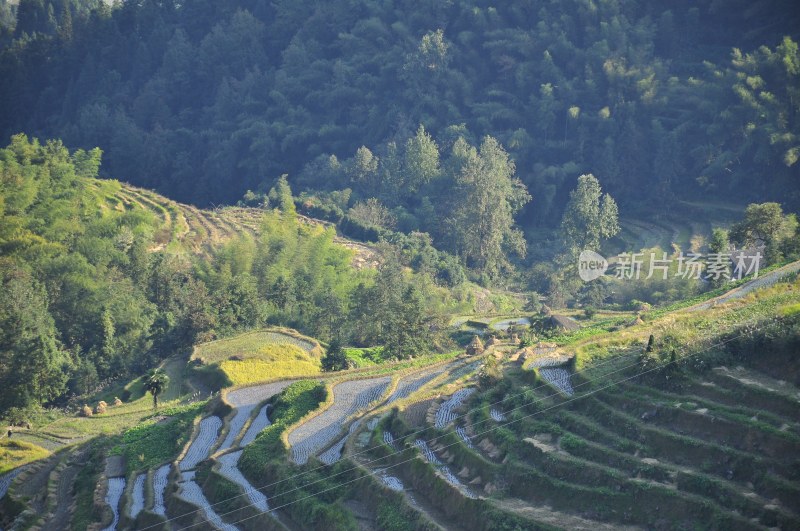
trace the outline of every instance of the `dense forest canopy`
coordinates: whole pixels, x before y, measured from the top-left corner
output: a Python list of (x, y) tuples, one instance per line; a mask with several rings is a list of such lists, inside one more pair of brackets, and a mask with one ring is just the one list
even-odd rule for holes
[[(94, 2), (21, 0), (14, 22), (8, 3), (2, 3), (3, 47), (0, 57), (0, 97), (4, 102), (0, 133), (7, 138), (21, 131), (43, 137), (59, 137), (69, 146), (104, 149), (104, 173), (200, 205), (236, 202), (247, 189), (267, 188), (284, 172), (296, 189), (326, 190), (352, 188), (354, 202), (378, 195), (363, 172), (351, 171), (333, 179), (329, 162), (353, 159), (383, 175), (402, 174), (401, 186), (412, 198), (391, 196), (386, 206), (412, 218), (409, 224), (434, 232), (425, 219), (426, 209), (444, 220), (439, 202), (422, 202), (437, 191), (428, 181), (437, 171), (424, 160), (410, 161), (407, 148), (422, 124), (444, 159), (459, 137), (476, 146), (489, 134), (506, 150), (533, 199), (515, 215), (524, 229), (557, 226), (578, 175), (593, 173), (625, 212), (644, 206), (664, 208), (664, 197), (710, 196), (739, 203), (772, 200), (794, 209), (800, 206), (798, 116), (800, 101), (800, 61), (797, 46), (800, 11), (793, 1), (702, 0), (678, 2), (599, 0), (485, 2), (461, 0), (420, 2), (212, 0), (124, 2), (110, 6)], [(413, 144), (411, 154), (424, 155), (426, 145)], [(452, 182), (433, 179), (442, 188)]]
[[(428, 351), (433, 345), (432, 326), (447, 293), (435, 283), (431, 272), (413, 272), (403, 255), (394, 256), (387, 247), (385, 261), (378, 271), (353, 269), (350, 251), (333, 242), (333, 229), (318, 225), (310, 226), (295, 219), (290, 188), (276, 189), (272, 194), (284, 210), (265, 211), (258, 235), (244, 233), (219, 244), (207, 255), (195, 255), (176, 245), (157, 245), (158, 219), (149, 209), (110, 209), (106, 196), (98, 193), (96, 177), (102, 160), (100, 149), (68, 151), (60, 141), (41, 142), (16, 134), (7, 148), (0, 150), (0, 386), (0, 416), (71, 395), (92, 392), (108, 380), (139, 374), (176, 352), (183, 352), (196, 343), (271, 324), (294, 326), (326, 341), (334, 339), (357, 345), (383, 345), (386, 358), (402, 358)], [(119, 183), (111, 182), (105, 185), (119, 190)]]

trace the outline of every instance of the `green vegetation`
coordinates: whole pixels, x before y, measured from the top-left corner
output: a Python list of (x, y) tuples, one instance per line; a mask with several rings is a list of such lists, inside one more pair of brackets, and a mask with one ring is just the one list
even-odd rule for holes
[[(249, 529), (398, 530), (450, 528), (488, 530), (641, 528), (800, 529), (800, 366), (800, 187), (800, 12), (791, 0), (608, 0), (288, 1), (102, 2), (98, 0), (0, 0), (0, 133), (9, 143), (0, 154), (0, 419), (15, 433), (0, 443), (0, 473), (3, 477), (0, 528), (106, 528), (112, 508), (122, 528), (212, 525), (207, 498), (226, 523)], [(584, 249), (608, 257), (604, 276), (583, 282), (575, 263)], [(743, 250), (762, 254), (757, 280), (742, 279)], [(178, 480), (172, 462), (187, 447), (195, 470)], [(129, 485), (116, 508), (111, 495), (125, 475)], [(258, 487), (278, 514), (265, 511), (250, 487)], [(220, 389), (242, 385), (225, 398)]]
[(142, 418), (137, 425), (128, 429), (123, 433), (118, 443), (110, 449), (110, 455), (121, 455), (125, 457), (128, 472), (151, 469), (161, 464), (174, 460), (183, 448), (192, 432), (193, 421), (205, 406), (205, 402), (199, 402), (190, 405), (166, 408), (151, 416)]
[(566, 206), (560, 228), (565, 249), (570, 259), (574, 260), (583, 250), (600, 250), (601, 242), (616, 235), (620, 230), (618, 222), (618, 207), (613, 198), (607, 193), (603, 195), (599, 181), (592, 174), (579, 176), (577, 186), (570, 194), (570, 199)]
[(246, 448), (240, 461), (240, 466), (244, 473), (258, 477), (270, 459), (285, 456), (285, 449), (281, 437), (286, 429), (317, 408), (327, 397), (327, 392), (325, 386), (318, 382), (310, 380), (304, 380), (292, 384), (272, 400), (271, 420), (272, 424), (263, 430), (252, 444)]
[(158, 409), (158, 397), (162, 394), (169, 384), (169, 376), (157, 367), (149, 372), (144, 382), (144, 387), (152, 396), (154, 409)]
[(12, 435), (12, 439), (5, 439), (0, 442), (0, 475), (30, 462), (39, 460), (48, 457), (51, 453), (45, 449), (31, 443), (19, 440), (15, 440)]
[[(26, 420), (38, 406), (62, 399), (67, 394), (85, 395), (106, 387), (111, 380), (142, 374), (165, 358), (205, 340), (272, 323), (291, 325), (329, 339), (335, 334), (365, 346), (384, 343), (394, 357), (409, 357), (426, 352), (433, 343), (429, 323), (441, 307), (444, 290), (417, 275), (405, 272), (401, 263), (389, 259), (377, 277), (388, 282), (376, 285), (374, 271), (356, 271), (350, 266), (351, 252), (334, 242), (333, 230), (305, 223), (278, 212), (263, 213), (258, 234), (230, 231), (202, 255), (175, 239), (166, 250), (156, 240), (161, 222), (148, 208), (133, 206), (120, 209), (107, 207), (107, 194), (122, 193), (119, 184), (103, 184), (95, 180), (100, 164), (100, 150), (70, 152), (57, 140), (43, 144), (18, 134), (7, 149), (0, 150), (0, 209), (4, 221), (0, 229), (0, 282), (0, 320), (3, 324), (0, 340), (0, 382), (6, 391), (0, 400), (0, 417)], [(262, 370), (244, 379), (242, 369), (231, 362), (226, 365), (236, 383), (275, 376), (315, 373), (321, 351), (316, 343), (298, 334), (278, 336), (307, 350), (319, 349), (299, 367), (286, 366), (274, 371)], [(255, 335), (230, 344), (227, 348), (248, 348), (262, 336)], [(134, 190), (138, 204), (156, 204), (157, 197)], [(371, 313), (369, 321), (362, 315), (368, 304)]]
[(351, 363), (358, 368), (372, 366), (379, 364), (383, 361), (383, 347), (374, 347), (372, 348), (344, 348), (343, 351), (349, 363)]
[(329, 346), (321, 362), (323, 369), (327, 371), (336, 371), (346, 369), (348, 366), (348, 359), (340, 343), (337, 339), (334, 339)]
[[(447, 217), (447, 205), (436, 201), (449, 185), (445, 160), (459, 136), (472, 143), (489, 134), (506, 146), (537, 206), (523, 213), (523, 228), (555, 226), (576, 177), (592, 169), (625, 211), (642, 206), (668, 211), (672, 196), (695, 197), (702, 194), (749, 200), (750, 179), (760, 174), (765, 160), (774, 161), (758, 186), (762, 194), (797, 204), (797, 195), (781, 193), (792, 184), (797, 160), (797, 12), (789, 0), (749, 12), (741, 2), (721, 6), (710, 0), (666, 5), (654, 2), (476, 4), (462, 1), (424, 6), (362, 2), (357, 10), (338, 0), (317, 9), (305, 2), (264, 6), (240, 2), (177, 9), (157, 3), (115, 8), (93, 1), (64, 9), (64, 2), (23, 0), (18, 21), (9, 23), (0, 40), (4, 47), (2, 99), (12, 103), (1, 134), (7, 135), (26, 129), (61, 137), (72, 145), (98, 146), (111, 155), (109, 171), (183, 200), (206, 204), (233, 201), (285, 173), (302, 188), (353, 190), (352, 204), (378, 197), (404, 225), (430, 231)], [(148, 26), (125, 25), (127, 19), (149, 16)], [(69, 72), (53, 71), (53, 63), (74, 65)], [(133, 39), (149, 52), (129, 53)]]
[(289, 359), (307, 360), (315, 354), (319, 356), (321, 348), (316, 340), (301, 335), (291, 330), (269, 329), (267, 330), (249, 332), (232, 337), (207, 343), (203, 343), (196, 346), (191, 358), (199, 360), (204, 364), (212, 364), (236, 357), (269, 361), (277, 361)]
[(227, 380), (234, 385), (246, 384), (269, 380), (299, 376), (310, 376), (321, 372), (321, 367), (319, 358), (322, 348), (316, 341), (290, 330), (275, 330), (252, 331), (226, 339), (201, 344), (195, 347), (191, 359), (201, 361), (204, 365), (219, 367)]

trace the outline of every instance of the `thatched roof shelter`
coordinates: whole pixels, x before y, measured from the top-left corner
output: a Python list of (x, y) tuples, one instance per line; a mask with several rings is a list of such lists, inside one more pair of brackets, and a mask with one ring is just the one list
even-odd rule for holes
[(466, 353), (469, 355), (476, 355), (481, 354), (485, 351), (484, 346), (478, 335), (475, 335), (470, 343), (466, 348)]

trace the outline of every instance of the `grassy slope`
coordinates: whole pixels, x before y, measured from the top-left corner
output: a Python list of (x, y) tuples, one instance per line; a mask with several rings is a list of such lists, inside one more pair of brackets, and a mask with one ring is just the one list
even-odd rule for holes
[(0, 475), (4, 474), (9, 471), (33, 461), (43, 459), (51, 455), (51, 452), (37, 445), (21, 440), (14, 440), (13, 438), (0, 441)]
[(225, 339), (202, 344), (196, 347), (190, 359), (202, 361), (205, 365), (217, 365), (233, 385), (244, 385), (261, 381), (300, 376), (312, 376), (321, 373), (320, 357), (323, 349), (316, 340), (301, 335), (295, 331), (283, 329), (270, 329), (249, 332)]

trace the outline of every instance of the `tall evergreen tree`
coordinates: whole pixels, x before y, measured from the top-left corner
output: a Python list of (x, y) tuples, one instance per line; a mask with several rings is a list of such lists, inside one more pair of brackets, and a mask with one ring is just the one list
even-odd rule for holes
[(461, 138), (453, 147), (452, 175), (456, 188), (452, 194), (452, 214), (446, 222), (452, 237), (452, 248), (466, 260), (468, 264), (491, 277), (496, 276), (507, 263), (505, 252), (509, 251), (524, 256), (525, 252), (524, 240), (519, 230), (514, 227), (514, 214), (532, 198), (524, 185), (514, 176), (515, 165), (498, 141), (491, 137), (486, 137), (478, 150), (470, 146)]
[(572, 258), (576, 258), (581, 251), (588, 250), (599, 251), (602, 241), (612, 237), (618, 233), (620, 229), (618, 221), (618, 210), (615, 200), (608, 194), (602, 194), (600, 183), (591, 173), (579, 176), (577, 186), (570, 194), (570, 198), (563, 215), (560, 230), (564, 252)]

